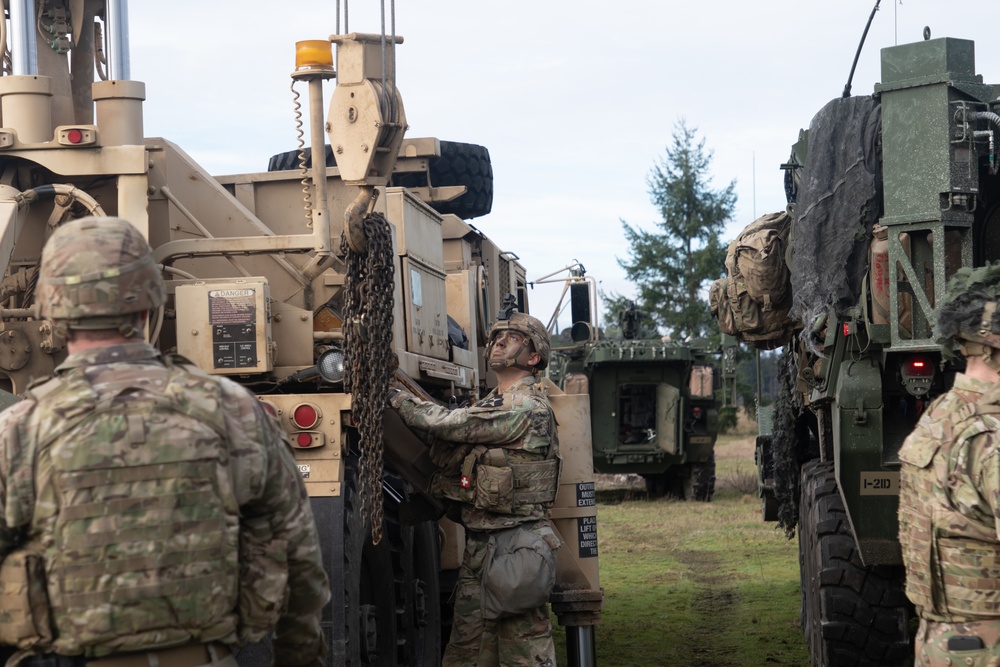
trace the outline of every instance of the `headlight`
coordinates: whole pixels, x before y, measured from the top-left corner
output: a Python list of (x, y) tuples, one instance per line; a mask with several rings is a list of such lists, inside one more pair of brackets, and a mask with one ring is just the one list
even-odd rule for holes
[(322, 379), (329, 383), (339, 383), (343, 381), (345, 374), (345, 358), (344, 351), (337, 347), (332, 347), (322, 353), (317, 362), (317, 367)]

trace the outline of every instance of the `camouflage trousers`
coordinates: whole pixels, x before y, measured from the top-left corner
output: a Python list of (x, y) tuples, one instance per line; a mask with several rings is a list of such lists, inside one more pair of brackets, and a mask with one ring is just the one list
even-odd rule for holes
[(483, 619), (480, 596), (483, 567), (487, 552), (487, 540), (470, 537), (467, 541), (455, 597), (454, 618), (450, 639), (443, 656), (442, 667), (555, 667), (556, 663), (551, 621), (547, 604), (526, 613), (495, 620)]
[(915, 667), (1000, 667), (1000, 619), (961, 623), (948, 623), (921, 619), (915, 642)]

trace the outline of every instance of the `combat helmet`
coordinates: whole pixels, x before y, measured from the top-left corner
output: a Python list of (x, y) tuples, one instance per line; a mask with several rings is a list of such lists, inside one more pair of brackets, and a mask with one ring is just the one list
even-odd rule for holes
[[(540, 320), (530, 315), (514, 311), (505, 319), (498, 319), (489, 332), (489, 341), (485, 351), (487, 364), (495, 370), (506, 367), (512, 366), (526, 370), (542, 370), (548, 365), (550, 345), (548, 332)], [(513, 359), (508, 359), (503, 362), (490, 361), (490, 357), (494, 342), (500, 331), (513, 330), (524, 334), (532, 343), (541, 360), (533, 369), (515, 364)]]
[(947, 356), (953, 356), (957, 350), (965, 357), (981, 357), (990, 368), (1000, 373), (1000, 365), (992, 359), (993, 352), (1000, 347), (1000, 313), (997, 306), (1000, 301), (1000, 262), (978, 268), (965, 267), (956, 272), (948, 284), (945, 297), (941, 304), (934, 330), (934, 336)]
[(138, 230), (124, 219), (113, 217), (87, 217), (63, 224), (52, 234), (42, 251), (37, 294), (42, 316), (70, 329), (118, 329), (123, 335), (132, 336), (138, 333), (134, 326), (137, 314), (160, 308), (166, 301), (166, 292), (160, 270), (154, 261), (149, 244)]

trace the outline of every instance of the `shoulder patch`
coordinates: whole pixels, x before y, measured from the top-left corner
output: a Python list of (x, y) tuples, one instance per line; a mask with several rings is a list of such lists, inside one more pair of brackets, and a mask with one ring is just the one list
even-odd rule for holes
[(504, 395), (496, 395), (491, 397), (488, 397), (476, 403), (473, 407), (478, 408), (493, 408), (502, 407), (504, 404)]

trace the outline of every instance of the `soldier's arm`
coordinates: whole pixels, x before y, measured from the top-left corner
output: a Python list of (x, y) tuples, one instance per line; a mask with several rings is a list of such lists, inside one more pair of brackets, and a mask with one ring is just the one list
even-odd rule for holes
[[(250, 402), (243, 400), (241, 425), (247, 432), (247, 440), (234, 442), (233, 458), (234, 483), (243, 488), (236, 494), (247, 499), (240, 504), (243, 521), (250, 523), (267, 522), (273, 540), (283, 540), (287, 545), (288, 593), (287, 607), (278, 623), (274, 637), (274, 664), (292, 667), (320, 664), (319, 659), (327, 652), (320, 630), (321, 610), (329, 599), (329, 583), (322, 563), (318, 537), (307, 494), (284, 434), (271, 417), (265, 413), (256, 399), (250, 396)], [(240, 465), (239, 458), (247, 459), (247, 465)]]
[(996, 451), (1000, 444), (1000, 434), (994, 433), (985, 433), (976, 437), (980, 441), (972, 443), (970, 450), (978, 454), (970, 463), (970, 467), (974, 484), (980, 495), (988, 506), (987, 511), (992, 511), (997, 535), (1000, 536), (1000, 454)]
[(418, 399), (410, 394), (401, 395), (392, 401), (404, 422), (413, 429), (436, 440), (451, 441), (456, 443), (501, 445), (517, 441), (526, 434), (530, 426), (530, 411), (513, 405), (508, 398), (502, 404), (450, 410), (434, 403)]
[(25, 417), (32, 405), (28, 402), (22, 402), (0, 413), (0, 560), (17, 546), (30, 522), (34, 504), (34, 479), (31, 453), (19, 441), (16, 424)]

